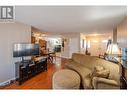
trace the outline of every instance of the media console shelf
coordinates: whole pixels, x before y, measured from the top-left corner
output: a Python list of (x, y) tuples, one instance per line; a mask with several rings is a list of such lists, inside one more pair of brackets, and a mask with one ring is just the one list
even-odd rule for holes
[(30, 60), (29, 60), (22, 62), (16, 62), (15, 65), (15, 72), (16, 76), (15, 74), (16, 78), (16, 79), (19, 83), (19, 85), (20, 85), (27, 80), (38, 74), (43, 71), (47, 70), (47, 57), (37, 57), (39, 58), (35, 58), (37, 59), (32, 61)]

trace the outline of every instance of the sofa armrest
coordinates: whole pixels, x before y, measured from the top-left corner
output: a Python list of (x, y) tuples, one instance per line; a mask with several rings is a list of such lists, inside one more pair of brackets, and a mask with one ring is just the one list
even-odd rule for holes
[(94, 77), (92, 80), (92, 84), (94, 89), (118, 89), (119, 87), (119, 85), (117, 81), (109, 79), (97, 77)]
[(66, 68), (68, 68), (68, 65), (74, 61), (72, 59), (68, 59), (64, 66)]
[(65, 65), (73, 62), (73, 60), (71, 59), (67, 59), (67, 61)]

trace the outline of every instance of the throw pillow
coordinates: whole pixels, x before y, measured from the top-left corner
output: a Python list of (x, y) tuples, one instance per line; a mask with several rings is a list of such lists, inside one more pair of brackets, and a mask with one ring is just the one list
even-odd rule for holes
[(105, 70), (107, 69), (101, 71), (95, 72), (94, 73), (94, 77), (98, 77), (107, 78), (109, 77), (109, 72), (110, 74), (109, 70)]
[(95, 65), (94, 70), (98, 72), (99, 71), (105, 70), (104, 69), (104, 67), (100, 66), (96, 66)]
[(106, 69), (103, 68), (105, 67), (99, 66), (95, 66), (93, 71), (90, 76), (92, 77), (90, 78), (97, 77), (108, 78), (109, 76), (110, 71)]
[(91, 77), (94, 76), (94, 73), (97, 72), (104, 70), (104, 67), (100, 66), (95, 66), (92, 70), (92, 72), (90, 74)]

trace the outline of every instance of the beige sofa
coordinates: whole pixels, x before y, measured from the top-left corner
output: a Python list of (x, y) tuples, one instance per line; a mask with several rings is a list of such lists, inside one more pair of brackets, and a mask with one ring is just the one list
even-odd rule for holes
[[(75, 71), (80, 75), (81, 79), (81, 85), (82, 85), (84, 89), (119, 89), (120, 87), (120, 81), (119, 68), (118, 64), (113, 63), (99, 58), (97, 57), (85, 55), (83, 54), (73, 53), (72, 55), (72, 59), (69, 59), (68, 63), (66, 65), (65, 63), (65, 68), (67, 68)], [(95, 66), (101, 66), (110, 71), (109, 76), (108, 78), (95, 77), (91, 78), (89, 75), (90, 75), (92, 71)]]

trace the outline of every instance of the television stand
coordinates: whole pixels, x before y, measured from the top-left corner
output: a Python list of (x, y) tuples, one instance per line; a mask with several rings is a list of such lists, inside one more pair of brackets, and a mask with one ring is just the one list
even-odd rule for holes
[(21, 59), (22, 61), (20, 62), (24, 62), (24, 57), (22, 55)]
[(15, 71), (16, 69), (15, 73), (16, 79), (19, 83), (19, 85), (20, 85), (27, 80), (33, 77), (34, 76), (35, 76), (43, 71), (47, 70), (47, 58), (42, 58), (42, 59), (37, 61), (33, 60), (35, 61), (29, 60), (30, 61), (26, 60), (28, 61), (23, 60), (25, 61), (16, 62), (15, 65)]

